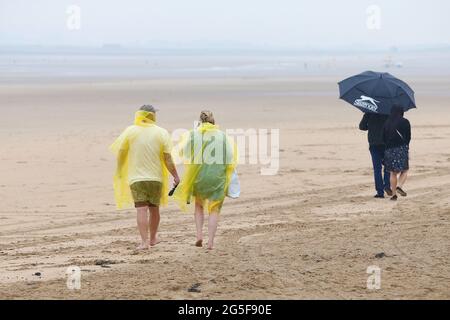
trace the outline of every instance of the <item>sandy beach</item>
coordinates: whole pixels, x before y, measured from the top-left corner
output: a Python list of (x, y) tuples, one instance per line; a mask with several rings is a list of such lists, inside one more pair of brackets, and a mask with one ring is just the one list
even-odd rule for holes
[[(450, 299), (450, 113), (450, 76), (412, 76), (406, 79), (416, 92), (418, 108), (406, 114), (412, 124), (411, 175), (407, 185), (408, 197), (395, 202), (374, 199), (371, 164), (366, 135), (357, 128), (362, 113), (337, 98), (337, 82), (347, 75), (341, 76), (188, 78), (79, 81), (75, 82), (1, 83), (0, 88), (0, 138), (1, 142), (0, 194), (0, 299), (372, 299)], [(214, 251), (194, 247), (195, 228), (192, 214), (181, 213), (173, 203), (162, 210), (160, 230), (161, 243), (147, 252), (134, 252), (138, 238), (134, 210), (115, 211), (112, 183), (115, 160), (108, 147), (118, 134), (132, 122), (134, 111), (144, 103), (153, 103), (159, 107), (158, 123), (170, 131), (179, 128), (190, 128), (202, 108), (213, 110), (220, 128), (275, 128), (280, 130), (280, 166), (277, 176), (260, 176), (260, 165), (243, 164), (239, 168), (242, 192), (238, 200), (227, 199), (221, 217)], [(69, 290), (66, 285), (66, 268), (74, 264), (82, 269), (81, 290)], [(367, 290), (368, 266), (381, 267), (381, 290)], [(198, 283), (200, 292), (188, 292), (189, 287)]]

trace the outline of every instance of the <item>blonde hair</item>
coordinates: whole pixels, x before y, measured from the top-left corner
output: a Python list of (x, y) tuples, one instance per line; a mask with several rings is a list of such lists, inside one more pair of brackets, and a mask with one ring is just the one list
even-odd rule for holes
[(200, 122), (203, 123), (208, 123), (215, 124), (215, 120), (212, 112), (208, 110), (203, 110), (205, 111), (201, 111), (200, 116)]

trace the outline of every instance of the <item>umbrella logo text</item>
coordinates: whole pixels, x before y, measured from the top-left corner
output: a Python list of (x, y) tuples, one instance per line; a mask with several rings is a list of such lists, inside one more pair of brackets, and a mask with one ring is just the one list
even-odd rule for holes
[(373, 98), (366, 96), (362, 95), (360, 99), (356, 99), (354, 103), (355, 106), (359, 107), (375, 112), (377, 112), (378, 108), (377, 102), (378, 103), (381, 101), (378, 101)]

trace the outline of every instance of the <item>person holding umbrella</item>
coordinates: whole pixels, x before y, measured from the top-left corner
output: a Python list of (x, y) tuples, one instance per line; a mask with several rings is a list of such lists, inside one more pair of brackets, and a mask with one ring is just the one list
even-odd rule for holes
[(369, 149), (372, 160), (373, 168), (373, 172), (376, 192), (375, 198), (384, 198), (385, 191), (389, 196), (393, 195), (390, 185), (390, 174), (385, 166), (383, 174), (383, 162), (385, 151), (385, 146), (383, 138), (384, 127), (388, 116), (371, 113), (365, 113), (359, 125), (359, 129), (363, 131), (368, 131), (368, 135)]
[[(367, 71), (351, 77), (339, 82), (340, 99), (344, 100), (365, 113), (359, 126), (361, 130), (368, 131), (368, 137), (374, 172), (375, 187), (377, 192), (374, 198), (384, 198), (385, 191), (391, 197), (396, 196), (396, 191), (402, 194), (397, 188), (397, 180), (391, 177), (389, 171), (394, 172), (399, 168), (385, 166), (384, 177), (382, 171), (383, 163), (385, 155), (386, 141), (388, 141), (390, 147), (398, 147), (398, 143), (397, 139), (391, 136), (392, 128), (397, 128), (401, 121), (405, 127), (405, 122), (398, 120), (398, 114), (395, 118), (391, 113), (391, 110), (398, 110), (399, 107), (403, 112), (416, 107), (415, 102), (414, 91), (404, 82), (388, 73), (383, 73), (371, 71)], [(389, 132), (385, 134), (385, 124), (389, 119)], [(400, 180), (400, 189), (406, 178), (406, 172)], [(407, 163), (403, 163), (401, 167), (407, 171)], [(391, 186), (391, 181), (396, 184)], [(407, 140), (408, 136), (404, 130)], [(396, 190), (392, 190), (393, 186)]]
[(391, 114), (386, 122), (383, 133), (383, 140), (386, 146), (385, 157), (385, 167), (390, 173), (390, 181), (393, 193), (391, 200), (396, 201), (397, 199), (397, 192), (402, 196), (407, 196), (407, 193), (402, 189), (404, 184), (406, 181), (409, 168), (409, 146), (411, 139), (411, 126), (409, 121), (404, 118), (404, 112), (402, 107), (397, 105), (392, 108)]

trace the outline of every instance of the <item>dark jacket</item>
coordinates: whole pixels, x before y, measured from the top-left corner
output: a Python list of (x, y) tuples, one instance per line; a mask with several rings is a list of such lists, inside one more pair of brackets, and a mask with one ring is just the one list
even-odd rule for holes
[(385, 144), (387, 149), (399, 147), (403, 145), (409, 145), (411, 140), (411, 128), (410, 123), (407, 119), (403, 118), (399, 123), (395, 131), (391, 135), (385, 129), (383, 132), (383, 140)]
[(368, 131), (368, 141), (371, 146), (384, 146), (384, 141), (383, 137), (384, 129), (384, 125), (389, 116), (384, 115), (380, 115), (372, 113), (365, 113), (359, 125), (359, 129), (364, 131)]

